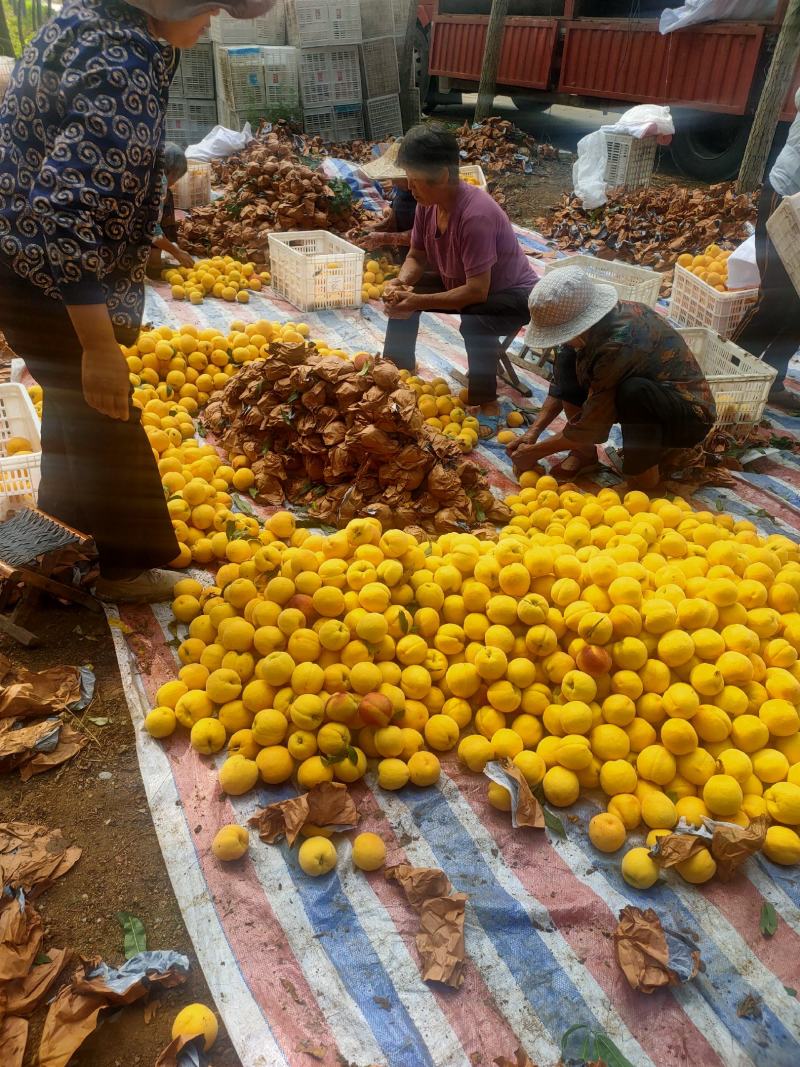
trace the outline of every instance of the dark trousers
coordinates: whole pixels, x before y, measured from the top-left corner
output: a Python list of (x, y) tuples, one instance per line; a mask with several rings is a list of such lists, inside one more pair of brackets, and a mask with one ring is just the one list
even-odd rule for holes
[(623, 473), (630, 475), (637, 475), (659, 464), (665, 450), (673, 448), (690, 448), (704, 440), (711, 428), (711, 423), (699, 419), (693, 408), (675, 391), (662, 383), (643, 378), (630, 378), (620, 383), (616, 392), (615, 407), (623, 438)]
[[(84, 400), (81, 377), (82, 347), (64, 307), (59, 301), (51, 300), (0, 262), (0, 329), (44, 391), (42, 430), (42, 477), (38, 500), (40, 509), (94, 538), (103, 576), (112, 579), (132, 577), (149, 568), (166, 565), (178, 555), (178, 548), (155, 459), (141, 423), (140, 411), (131, 405), (128, 422), (112, 419), (94, 410)], [(117, 337), (122, 344), (133, 344), (135, 331), (124, 331)]]
[(800, 299), (766, 231), (766, 221), (782, 200), (766, 180), (759, 201), (756, 229), (756, 255), (761, 277), (761, 293), (757, 307), (735, 338), (736, 343), (778, 370), (773, 389), (782, 389), (790, 360), (800, 345)]
[[(529, 289), (513, 289), (505, 292), (491, 294), (486, 302), (469, 306), (456, 313), (461, 315), (460, 331), (467, 351), (469, 383), (468, 404), (475, 405), (489, 403), (497, 399), (497, 363), (500, 352), (500, 339), (516, 333), (530, 321), (528, 306)], [(415, 352), (421, 313), (416, 312), (407, 319), (389, 319), (383, 355), (401, 369), (414, 371), (416, 366)]]

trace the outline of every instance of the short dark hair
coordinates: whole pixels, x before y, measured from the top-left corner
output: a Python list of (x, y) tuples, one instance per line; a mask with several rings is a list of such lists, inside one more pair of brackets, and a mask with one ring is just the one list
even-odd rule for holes
[(451, 131), (441, 124), (422, 124), (414, 127), (406, 133), (399, 148), (398, 161), (400, 166), (436, 174), (442, 167), (447, 169), (451, 181), (458, 181), (459, 175), (460, 152), (457, 140)]

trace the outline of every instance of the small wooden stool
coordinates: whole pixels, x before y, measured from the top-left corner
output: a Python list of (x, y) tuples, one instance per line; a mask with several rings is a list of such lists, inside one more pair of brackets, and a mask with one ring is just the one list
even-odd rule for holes
[[(54, 579), (50, 576), (60, 563), (63, 550), (69, 546), (86, 544), (90, 538), (37, 509), (21, 508), (0, 524), (0, 630), (24, 646), (30, 647), (39, 643), (39, 637), (25, 625), (33, 614), (45, 592), (58, 598), (74, 602), (97, 612), (103, 611), (101, 606), (89, 593)], [(5, 611), (18, 585), (22, 586), (21, 597), (10, 612)]]

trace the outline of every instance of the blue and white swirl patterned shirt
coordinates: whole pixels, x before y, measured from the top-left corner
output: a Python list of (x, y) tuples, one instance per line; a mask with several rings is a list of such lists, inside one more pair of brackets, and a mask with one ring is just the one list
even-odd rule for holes
[(46, 24), (26, 48), (0, 107), (0, 257), (18, 274), (50, 296), (67, 304), (106, 303), (115, 325), (138, 328), (143, 313), (145, 265), (161, 209), (165, 112), (178, 54), (171, 46), (150, 36), (145, 15), (120, 0), (67, 0), (60, 14)]

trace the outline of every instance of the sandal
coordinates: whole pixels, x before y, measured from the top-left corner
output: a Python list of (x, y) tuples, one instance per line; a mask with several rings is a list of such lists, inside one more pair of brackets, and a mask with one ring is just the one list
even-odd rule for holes
[(575, 451), (571, 451), (564, 460), (549, 470), (549, 474), (558, 481), (573, 481), (580, 476), (599, 469), (600, 465), (596, 452), (593, 458), (589, 458), (585, 455)]

